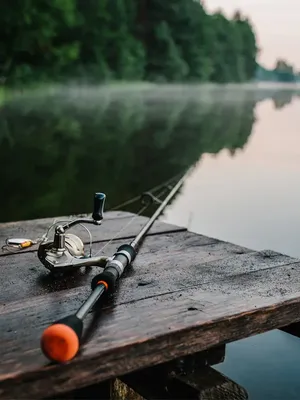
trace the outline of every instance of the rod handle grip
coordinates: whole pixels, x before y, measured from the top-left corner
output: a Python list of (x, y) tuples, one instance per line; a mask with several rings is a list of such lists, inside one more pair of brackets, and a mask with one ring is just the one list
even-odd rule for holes
[(106, 196), (104, 193), (95, 193), (94, 198), (94, 207), (92, 216), (93, 220), (97, 221), (101, 221), (103, 218), (103, 213)]
[(60, 363), (64, 363), (69, 361), (75, 357), (79, 350), (83, 329), (83, 321), (75, 315), (71, 315), (59, 320), (45, 329), (41, 337), (41, 348), (45, 356), (50, 360)]

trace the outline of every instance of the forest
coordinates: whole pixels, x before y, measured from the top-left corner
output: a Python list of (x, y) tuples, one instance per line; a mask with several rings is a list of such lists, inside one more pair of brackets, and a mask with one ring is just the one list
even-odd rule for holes
[(0, 34), (2, 39), (0, 45), (0, 75), (2, 83), (8, 86), (27, 84), (33, 82), (60, 82), (70, 80), (89, 82), (100, 82), (113, 80), (163, 82), (245, 82), (255, 78), (257, 66), (256, 59), (258, 51), (255, 34), (250, 21), (238, 11), (230, 18), (226, 18), (221, 11), (210, 15), (200, 0), (67, 0), (14, 0), (13, 4), (9, 2), (3, 2), (0, 17)]

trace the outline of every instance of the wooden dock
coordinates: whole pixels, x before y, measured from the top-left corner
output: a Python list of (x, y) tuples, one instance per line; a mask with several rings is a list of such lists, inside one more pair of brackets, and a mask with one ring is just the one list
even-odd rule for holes
[[(98, 313), (91, 313), (85, 322), (88, 327), (81, 352), (73, 361), (64, 365), (50, 365), (40, 350), (40, 338), (44, 329), (54, 321), (75, 311), (90, 292), (90, 283), (93, 276), (100, 272), (100, 268), (83, 269), (71, 276), (53, 279), (37, 258), (36, 247), (15, 254), (0, 252), (1, 279), (0, 284), (0, 328), (1, 336), (0, 399), (63, 398), (64, 393), (86, 388), (85, 396), (72, 398), (91, 398), (87, 387), (93, 385), (103, 390), (106, 383), (119, 378), (116, 382), (128, 385), (125, 397), (129, 399), (128, 386), (141, 394), (142, 398), (163, 398), (161, 392), (147, 396), (143, 391), (151, 391), (151, 385), (146, 383), (147, 374), (158, 383), (162, 376), (160, 367), (170, 366), (173, 372), (178, 366), (178, 360), (182, 360), (189, 366), (189, 357), (200, 364), (201, 376), (208, 383), (215, 372), (206, 368), (223, 360), (226, 343), (278, 328), (289, 331), (292, 323), (294, 335), (298, 333), (297, 323), (300, 319), (300, 260), (271, 251), (259, 252), (205, 236), (192, 233), (183, 228), (156, 221), (147, 237), (136, 259), (122, 279), (113, 300)], [(91, 226), (94, 241), (93, 250), (99, 250), (133, 216), (129, 213), (107, 212), (101, 227)], [(0, 224), (0, 241), (4, 244), (6, 237), (40, 237), (51, 223), (52, 219)], [(136, 218), (120, 238), (105, 248), (105, 253), (112, 255), (118, 245), (135, 235), (147, 219), (141, 216)], [(182, 376), (176, 380), (176, 393), (180, 393), (178, 384), (192, 386), (191, 382)], [(193, 367), (190, 372), (197, 376), (199, 386), (199, 373)], [(96, 398), (109, 398), (110, 394), (98, 394)], [(235, 384), (223, 378), (228, 388)], [(145, 383), (142, 389), (138, 387), (144, 378)], [(246, 398), (244, 392), (240, 396), (231, 398)], [(204, 396), (196, 398), (213, 398)]]

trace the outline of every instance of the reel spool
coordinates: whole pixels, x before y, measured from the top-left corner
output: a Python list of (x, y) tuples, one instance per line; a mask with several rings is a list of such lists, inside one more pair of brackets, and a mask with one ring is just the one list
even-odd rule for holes
[(38, 249), (38, 257), (45, 267), (51, 271), (66, 270), (70, 269), (76, 266), (76, 261), (78, 261), (85, 258), (84, 249), (84, 245), (81, 239), (77, 236), (71, 233), (67, 233), (69, 234), (65, 234), (64, 241), (64, 248), (56, 248), (53, 241), (42, 242)]
[(65, 235), (65, 246), (66, 248), (73, 257), (84, 257), (84, 245), (81, 239), (77, 236), (73, 234), (69, 233)]
[(54, 239), (50, 241), (46, 239), (40, 243), (38, 250), (38, 257), (44, 266), (51, 271), (62, 272), (68, 270), (85, 266), (105, 266), (108, 259), (108, 257), (86, 257), (84, 251), (84, 245), (82, 240), (78, 236), (71, 233), (65, 233), (65, 231), (78, 224), (89, 224), (100, 225), (102, 221), (104, 204), (106, 196), (102, 193), (96, 193), (94, 199), (94, 210), (91, 218), (82, 218), (76, 219), (65, 224), (56, 226), (54, 235)]

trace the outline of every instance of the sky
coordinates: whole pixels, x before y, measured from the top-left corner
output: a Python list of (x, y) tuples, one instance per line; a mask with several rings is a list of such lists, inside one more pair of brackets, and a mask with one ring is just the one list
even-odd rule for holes
[(300, 70), (300, 0), (204, 0), (203, 2), (208, 11), (214, 11), (221, 8), (227, 16), (232, 16), (234, 11), (238, 9), (252, 21), (257, 37), (258, 45), (261, 50), (258, 61), (268, 68), (274, 67), (277, 58), (282, 58), (294, 66), (296, 70)]

